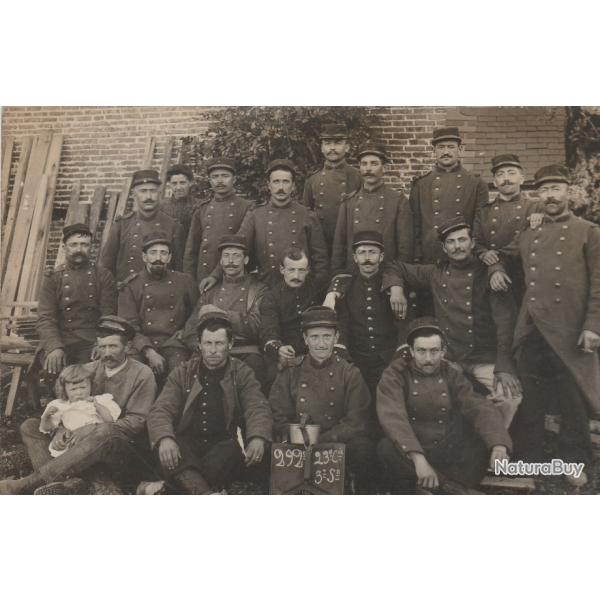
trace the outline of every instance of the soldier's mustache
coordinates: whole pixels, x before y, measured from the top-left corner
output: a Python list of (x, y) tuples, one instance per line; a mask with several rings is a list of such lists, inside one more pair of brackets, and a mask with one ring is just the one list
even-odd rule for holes
[(368, 260), (366, 260), (361, 264), (365, 265), (369, 265), (374, 266), (376, 263), (374, 261)]
[(151, 262), (151, 266), (161, 266), (165, 264), (167, 264), (161, 260), (157, 260), (153, 262)]

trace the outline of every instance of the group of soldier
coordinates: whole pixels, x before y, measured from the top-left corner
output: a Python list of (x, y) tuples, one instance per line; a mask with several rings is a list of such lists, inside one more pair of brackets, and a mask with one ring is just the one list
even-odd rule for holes
[[(263, 476), (268, 471), (270, 442), (288, 442), (290, 423), (320, 425), (319, 441), (346, 443), (346, 467), (355, 492), (471, 491), (499, 458), (544, 461), (544, 417), (547, 411), (561, 414), (558, 452), (563, 461), (591, 464), (590, 418), (600, 413), (600, 231), (569, 211), (569, 172), (559, 164), (543, 167), (533, 176), (538, 197), (529, 201), (520, 191), (526, 175), (516, 154), (495, 155), (490, 165), (497, 194), (490, 198), (487, 185), (462, 166), (463, 141), (456, 127), (433, 131), (434, 168), (414, 181), (408, 198), (384, 182), (387, 153), (381, 145), (369, 143), (358, 151), (358, 170), (346, 163), (350, 134), (343, 124), (330, 124), (321, 133), (324, 167), (307, 179), (301, 200), (294, 200), (296, 168), (288, 159), (273, 160), (266, 171), (269, 198), (257, 204), (235, 194), (236, 164), (230, 158), (213, 158), (206, 164), (211, 195), (195, 198), (193, 171), (178, 164), (167, 173), (171, 197), (159, 199), (160, 179), (154, 170), (141, 170), (132, 175), (133, 210), (115, 220), (96, 266), (90, 262), (91, 233), (83, 223), (64, 228), (65, 264), (45, 277), (38, 308), (39, 364), (47, 379), (57, 376), (67, 364), (92, 362), (94, 393), (110, 392), (123, 411), (117, 422), (88, 425), (84, 432), (64, 432), (64, 454), (51, 459), (37, 419), (28, 419), (20, 428), (35, 471), (28, 478), (0, 481), (0, 493), (67, 493), (76, 477), (94, 464), (135, 464), (140, 479), (159, 479), (171, 489), (198, 494), (223, 490), (245, 465)], [(572, 486), (586, 485), (587, 474), (567, 477)], [(140, 485), (140, 494), (163, 489), (162, 485)]]

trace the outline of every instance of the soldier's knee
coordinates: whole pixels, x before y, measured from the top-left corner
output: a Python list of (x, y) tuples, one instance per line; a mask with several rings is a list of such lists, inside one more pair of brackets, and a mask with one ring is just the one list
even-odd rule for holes
[(43, 435), (39, 430), (40, 423), (40, 419), (36, 418), (28, 418), (21, 424), (19, 428), (20, 434), (22, 439), (24, 438), (39, 437)]

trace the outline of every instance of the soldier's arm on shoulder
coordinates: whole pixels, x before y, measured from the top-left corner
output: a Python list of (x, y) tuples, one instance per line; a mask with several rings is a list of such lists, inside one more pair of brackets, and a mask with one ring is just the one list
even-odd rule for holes
[(406, 405), (406, 384), (403, 374), (406, 367), (402, 359), (396, 359), (385, 369), (378, 385), (376, 395), (376, 409), (379, 422), (386, 436), (393, 442), (396, 447), (404, 452), (416, 452), (425, 453), (411, 426)]
[(197, 285), (194, 277), (188, 273), (184, 273), (184, 278), (183, 278), (185, 289), (184, 295), (185, 293), (186, 314), (189, 316), (192, 312), (198, 301), (199, 297), (199, 293)]
[(260, 320), (261, 324), (259, 332), (260, 345), (266, 353), (268, 344), (274, 348), (273, 343), (277, 344), (281, 344), (281, 339), (280, 316), (278, 300), (275, 294), (274, 290), (269, 290), (265, 295), (260, 304)]
[(173, 234), (173, 238), (172, 258), (170, 266), (173, 271), (183, 271), (183, 260), (186, 240), (184, 239), (182, 226), (176, 221), (174, 221)]
[(339, 207), (332, 247), (331, 266), (330, 265), (331, 272), (338, 272), (345, 269), (346, 265), (348, 242), (347, 238), (348, 234), (347, 229), (347, 213), (348, 209), (347, 205), (347, 201), (344, 197)]
[(393, 261), (384, 267), (382, 283), (382, 290), (385, 291), (393, 286), (408, 287), (420, 289), (429, 289), (431, 286), (436, 267), (436, 265), (430, 265), (410, 264), (400, 261)]
[(476, 194), (477, 198), (476, 207), (476, 211), (480, 210), (482, 206), (485, 206), (489, 201), (489, 188), (487, 183), (480, 177), (476, 175)]
[(195, 278), (197, 270), (198, 257), (200, 250), (202, 235), (202, 231), (201, 212), (199, 207), (196, 207), (192, 214), (190, 226), (184, 250), (183, 261), (183, 271)]
[(320, 221), (316, 214), (310, 210), (308, 217), (309, 228), (308, 235), (310, 250), (310, 259), (311, 269), (317, 281), (321, 284), (326, 285), (329, 273), (329, 258), (328, 251)]
[(586, 242), (584, 248), (587, 270), (590, 278), (586, 316), (582, 329), (592, 331), (600, 335), (600, 227), (594, 225), (589, 228)]
[(118, 294), (115, 279), (111, 272), (103, 267), (99, 267), (97, 276), (100, 283), (100, 298), (99, 307), (102, 315), (108, 315), (117, 313), (118, 299)]
[(396, 258), (405, 262), (412, 262), (414, 255), (414, 221), (410, 202), (403, 193), (398, 192), (399, 197), (398, 204), (398, 210), (396, 220), (396, 236), (397, 254)]
[(314, 204), (315, 206), (314, 197), (312, 190), (311, 175), (306, 179), (303, 192), (302, 198), (300, 199), (300, 203), (314, 211)]

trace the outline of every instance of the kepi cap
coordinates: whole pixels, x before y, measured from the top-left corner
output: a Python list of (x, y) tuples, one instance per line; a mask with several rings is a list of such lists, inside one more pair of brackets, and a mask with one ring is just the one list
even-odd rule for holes
[(232, 328), (232, 323), (225, 311), (212, 304), (202, 306), (198, 314), (198, 320), (196, 330), (199, 338), (202, 334), (202, 331), (209, 325), (213, 323), (221, 324), (225, 327)]
[(89, 236), (92, 236), (91, 232), (88, 226), (82, 223), (77, 223), (66, 226), (63, 230), (63, 240), (65, 243), (70, 236), (77, 234)]
[(353, 249), (361, 245), (374, 245), (379, 247), (383, 250), (384, 248), (383, 237), (381, 233), (376, 231), (361, 231), (354, 234), (352, 246)]
[(323, 306), (313, 306), (304, 311), (301, 316), (301, 327), (304, 331), (311, 328), (318, 327), (326, 327), (337, 328), (338, 324), (337, 315), (333, 309)]
[(426, 316), (415, 319), (408, 324), (407, 343), (412, 346), (414, 340), (418, 335), (420, 333), (437, 333), (445, 342), (445, 338), (443, 332), (437, 319), (431, 316)]
[(209, 174), (212, 170), (220, 169), (224, 169), (229, 171), (235, 175), (236, 173), (235, 160), (223, 157), (214, 157), (207, 161), (206, 169)]
[(570, 175), (568, 169), (561, 165), (554, 164), (542, 167), (535, 173), (534, 178), (536, 187), (538, 187), (544, 183), (553, 181), (556, 182), (560, 182), (570, 184)]
[(154, 170), (146, 169), (148, 170), (139, 170), (134, 172), (132, 180), (131, 188), (143, 184), (152, 183), (158, 185), (162, 184), (158, 172)]
[(442, 242), (446, 239), (447, 235), (454, 231), (466, 228), (471, 232), (471, 227), (462, 216), (457, 216), (447, 221), (440, 226), (438, 233), (439, 238)]
[(518, 156), (514, 154), (501, 154), (503, 155), (498, 155), (492, 158), (492, 163), (491, 170), (494, 174), (496, 170), (502, 167), (509, 166), (513, 166), (522, 169), (522, 165)]
[(285, 170), (291, 172), (294, 177), (296, 176), (296, 168), (293, 162), (287, 159), (273, 159), (269, 164), (266, 171), (267, 177), (275, 170)]
[(135, 335), (135, 331), (131, 324), (124, 318), (114, 315), (107, 315), (100, 318), (96, 326), (97, 334), (105, 336), (110, 335), (123, 335), (130, 341)]
[(445, 128), (439, 128), (434, 130), (432, 140), (432, 145), (435, 145), (440, 142), (446, 140), (452, 140), (461, 143), (462, 141), (458, 127), (447, 127)]
[(164, 231), (156, 231), (145, 235), (143, 239), (142, 245), (142, 249), (144, 252), (153, 245), (158, 244), (164, 244), (168, 246), (170, 251), (172, 247), (172, 241)]
[(380, 157), (385, 163), (389, 160), (383, 145), (378, 143), (373, 142), (369, 142), (362, 146), (359, 151), (357, 156), (359, 160), (366, 155), (374, 155)]
[(230, 247), (241, 248), (247, 255), (248, 250), (245, 236), (241, 235), (233, 234), (235, 235), (225, 235), (221, 237), (217, 248), (220, 252), (224, 248)]
[(342, 123), (329, 123), (324, 125), (321, 131), (320, 136), (320, 140), (329, 139), (346, 139), (349, 137), (349, 133), (348, 129), (346, 125)]

